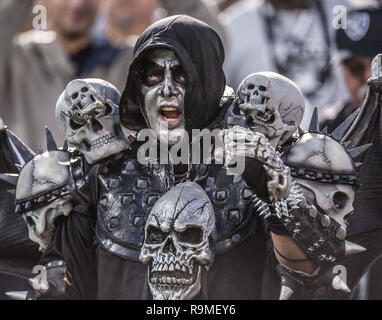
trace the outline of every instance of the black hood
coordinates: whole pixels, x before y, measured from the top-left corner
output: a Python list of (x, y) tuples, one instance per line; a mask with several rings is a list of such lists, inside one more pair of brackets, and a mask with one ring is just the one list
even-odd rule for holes
[(219, 104), (225, 88), (226, 81), (222, 66), (225, 58), (222, 42), (215, 30), (206, 24), (189, 16), (182, 15), (168, 17), (153, 24), (141, 34), (134, 49), (133, 61), (130, 67), (126, 85), (121, 98), (120, 108), (121, 120), (125, 127), (137, 131), (148, 126), (145, 120), (141, 98), (139, 72), (141, 68), (141, 64), (149, 50), (155, 48), (165, 48), (173, 51), (182, 65), (186, 80), (185, 107), (185, 120), (186, 130), (207, 128), (218, 116), (220, 112)]

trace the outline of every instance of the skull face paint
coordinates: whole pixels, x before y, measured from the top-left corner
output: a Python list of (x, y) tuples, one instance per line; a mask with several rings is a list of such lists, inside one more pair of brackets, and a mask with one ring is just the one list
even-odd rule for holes
[(97, 79), (87, 79), (81, 80), (77, 79), (69, 83), (63, 93), (58, 100), (56, 108), (56, 117), (58, 125), (64, 133), (69, 146), (74, 148), (83, 153), (88, 163), (92, 164), (129, 148), (134, 136), (133, 132), (119, 125), (119, 105), (120, 94), (116, 88), (109, 83), (105, 81)]
[(270, 140), (271, 144), (275, 147), (284, 143), (294, 134), (301, 122), (305, 107), (304, 97), (297, 85), (287, 78), (272, 72), (261, 72), (252, 74), (245, 78), (239, 86), (237, 93), (239, 100), (239, 107), (241, 115), (245, 118), (248, 126), (253, 130), (263, 134)]
[(171, 50), (161, 49), (155, 49), (148, 53), (144, 66), (141, 72), (141, 92), (144, 98), (144, 106), (145, 112), (149, 126), (155, 131), (160, 141), (171, 146), (183, 139), (185, 131), (184, 113), (185, 79), (181, 65), (175, 55)]
[(201, 278), (202, 268), (207, 268), (212, 265), (214, 257), (213, 243), (216, 239), (215, 217), (213, 207), (207, 195), (201, 187), (194, 183), (184, 183), (176, 186), (160, 198), (153, 208), (148, 218), (145, 230), (145, 239), (140, 256), (140, 261), (148, 266), (148, 278), (150, 290), (155, 300), (187, 300), (196, 296), (201, 291)]

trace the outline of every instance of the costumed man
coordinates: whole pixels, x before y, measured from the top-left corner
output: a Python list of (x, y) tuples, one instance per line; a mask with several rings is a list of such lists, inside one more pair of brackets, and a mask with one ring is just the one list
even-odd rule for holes
[[(235, 152), (225, 149), (228, 159), (243, 156), (249, 164), (243, 175), (227, 175), (226, 170), (232, 163), (204, 165), (180, 164), (143, 164), (138, 161), (141, 143), (135, 142), (128, 148), (120, 148), (120, 152), (99, 154), (87, 179), (79, 179), (90, 184), (89, 209), (81, 214), (74, 212), (58, 222), (54, 238), (41, 261), (43, 265), (62, 260), (67, 264), (65, 273), (67, 284), (65, 294), (67, 298), (138, 299), (158, 298), (155, 291), (160, 291), (164, 298), (192, 296), (173, 293), (183, 290), (173, 283), (181, 280), (180, 287), (195, 285), (190, 279), (175, 278), (184, 275), (171, 270), (171, 261), (161, 261), (165, 266), (155, 272), (165, 272), (160, 276), (153, 277), (155, 259), (146, 259), (141, 250), (144, 241), (150, 240), (175, 256), (184, 256), (175, 242), (172, 233), (176, 231), (189, 247), (198, 231), (186, 236), (185, 229), (176, 230), (176, 217), (157, 215), (157, 226), (148, 218), (150, 212), (160, 212), (161, 199), (171, 192), (181, 197), (184, 189), (191, 187), (200, 199), (204, 199), (209, 218), (204, 220), (203, 227), (211, 224), (211, 205), (214, 210), (216, 233), (209, 227), (202, 237), (211, 244), (204, 257), (199, 256), (198, 262), (209, 266), (208, 273), (199, 277), (199, 267), (187, 269), (191, 276), (201, 281), (200, 290), (193, 291), (193, 298), (261, 299), (267, 251), (266, 246), (267, 240), (261, 220), (256, 213), (269, 204), (269, 212), (280, 218), (293, 212), (293, 224), (303, 223), (305, 232), (290, 231), (287, 241), (273, 241), (279, 252), (287, 252), (290, 261), (279, 259), (287, 266), (305, 274), (315, 274), (314, 281), (319, 279), (323, 285), (332, 285), (333, 278), (327, 277), (327, 268), (320, 268), (319, 254), (325, 254), (327, 263), (346, 253), (346, 243), (334, 236), (341, 227), (327, 215), (318, 212), (313, 223), (306, 219), (306, 213), (315, 209), (301, 200), (301, 194), (289, 194), (289, 170), (283, 165), (279, 155), (263, 135), (243, 128), (234, 127), (225, 134), (226, 148), (236, 148)], [(138, 39), (124, 92), (120, 104), (120, 115), (123, 126), (130, 130), (152, 129), (160, 142), (164, 137), (171, 147), (188, 134), (192, 137), (192, 129), (217, 129), (234, 99), (225, 86), (225, 78), (222, 68), (224, 53), (222, 43), (214, 30), (198, 20), (185, 16), (176, 16), (164, 19), (150, 26)], [(58, 108), (66, 117), (67, 138), (81, 139), (80, 131), (88, 127), (93, 133), (100, 130), (99, 119), (108, 114), (107, 101), (88, 81), (78, 81), (75, 85), (69, 84), (58, 103)], [(89, 141), (85, 138), (80, 145), (84, 154), (96, 154), (98, 149), (110, 144), (121, 135), (121, 128), (117, 132)], [(306, 248), (318, 235), (321, 239), (320, 250), (308, 260)], [(232, 134), (245, 138), (246, 144), (240, 146)], [(203, 190), (193, 185), (178, 185), (186, 181), (197, 183)], [(154, 232), (144, 231), (147, 219)], [(55, 290), (53, 286), (44, 294), (48, 297)], [(140, 255), (143, 262), (149, 264), (149, 271), (139, 260)], [(209, 265), (213, 254), (217, 254), (214, 263)], [(66, 113), (62, 102), (69, 108)], [(297, 267), (292, 260), (299, 260)], [(159, 282), (163, 286), (151, 286)], [(323, 219), (325, 224), (319, 223)]]

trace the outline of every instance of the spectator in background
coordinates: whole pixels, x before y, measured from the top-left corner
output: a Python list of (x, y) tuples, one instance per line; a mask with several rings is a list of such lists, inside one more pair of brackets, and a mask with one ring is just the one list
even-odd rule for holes
[(150, 24), (167, 16), (182, 14), (188, 15), (198, 19), (210, 25), (218, 32), (220, 37), (224, 40), (223, 30), (217, 18), (219, 10), (214, 0), (189, 0), (185, 1), (173, 0), (112, 0), (108, 1), (104, 1), (100, 7), (99, 13), (99, 17), (93, 32), (98, 39), (100, 35), (109, 39), (109, 41), (116, 45), (127, 42), (133, 45), (138, 37)]
[(215, 1), (213, 0), (189, 0), (185, 1), (173, 0), (159, 0), (159, 6), (165, 10), (168, 16), (180, 14), (186, 14), (193, 17), (198, 19), (206, 23), (217, 31), (224, 44), (225, 40), (225, 36), (223, 28), (221, 24), (218, 19), (219, 9)]
[(370, 77), (371, 73), (371, 61), (378, 53), (382, 53), (382, 8), (376, 9), (362, 9), (349, 13), (347, 20), (347, 28), (338, 30), (336, 38), (336, 42), (339, 50), (339, 56), (345, 77), (345, 81), (349, 94), (348, 99), (344, 101), (340, 101), (325, 110), (321, 116), (322, 126), (328, 126), (329, 132), (336, 128), (340, 123), (361, 106), (367, 92), (367, 81)]
[(4, 121), (17, 135), (34, 149), (45, 140), (43, 126), (48, 125), (55, 135), (58, 142), (63, 143), (63, 138), (58, 130), (55, 119), (55, 103), (68, 82), (76, 78), (96, 77), (105, 79), (117, 86), (120, 90), (124, 88), (127, 72), (132, 56), (132, 47), (114, 47), (107, 41), (93, 41), (90, 32), (97, 14), (99, 0), (53, 0), (45, 1), (51, 31), (32, 30), (20, 34), (32, 14), (33, 0), (0, 1), (0, 37), (2, 41), (0, 47), (0, 95), (1, 99), (0, 114)]
[(334, 19), (333, 8), (337, 5), (349, 6), (345, 0), (329, 0), (325, 1), (315, 0), (244, 0), (236, 3), (223, 12), (219, 18), (224, 27), (227, 47), (227, 57), (225, 67), (228, 83), (235, 88), (248, 74), (261, 71), (273, 71), (284, 75), (296, 82), (303, 92), (308, 101), (302, 127), (307, 128), (314, 106), (322, 110), (326, 106), (332, 104), (347, 95), (343, 77), (340, 67), (333, 64), (333, 56), (336, 51), (334, 37), (336, 31), (332, 24)]
[(99, 13), (100, 14), (98, 24), (95, 30), (96, 36), (104, 34), (110, 42), (116, 45), (124, 44), (126, 41), (131, 44), (134, 44), (138, 36), (150, 25), (156, 20), (157, 20), (156, 15), (158, 7), (158, 0), (110, 0), (101, 2)]

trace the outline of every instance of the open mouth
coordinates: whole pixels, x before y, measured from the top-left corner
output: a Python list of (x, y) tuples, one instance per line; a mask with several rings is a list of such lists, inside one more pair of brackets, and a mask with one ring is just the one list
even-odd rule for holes
[(161, 119), (161, 120), (165, 122), (169, 128), (174, 128), (180, 125), (181, 121), (182, 121), (183, 117), (181, 110), (179, 108), (172, 106), (162, 106), (159, 110), (159, 115)]
[(162, 264), (159, 263), (155, 265), (151, 265), (149, 274), (150, 279), (149, 280), (151, 284), (161, 287), (163, 289), (178, 289), (191, 286), (196, 283), (200, 269), (200, 267), (193, 263), (188, 267), (184, 265), (180, 265), (179, 263), (167, 265), (166, 263)]

